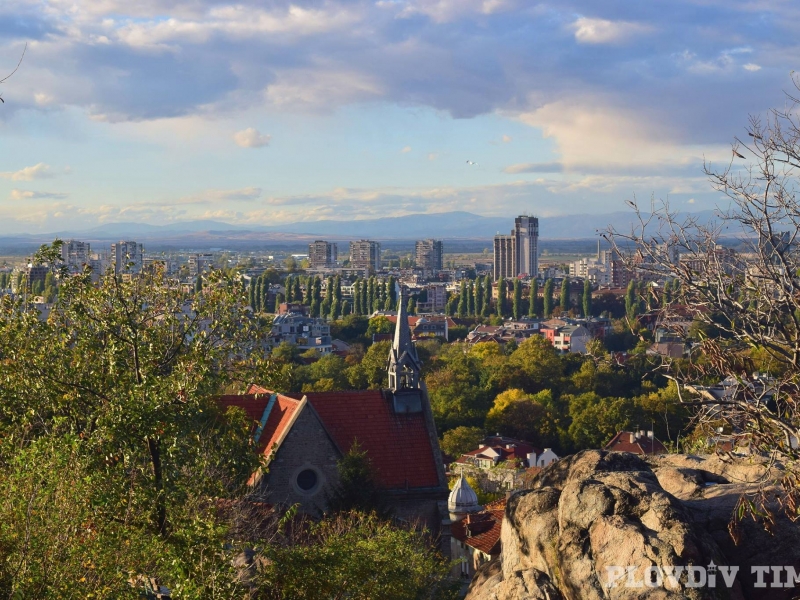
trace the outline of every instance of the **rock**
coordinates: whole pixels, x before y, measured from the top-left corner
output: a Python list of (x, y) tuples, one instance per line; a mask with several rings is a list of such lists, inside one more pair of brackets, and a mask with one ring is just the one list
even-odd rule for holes
[[(708, 598), (744, 599), (738, 583), (734, 588), (688, 587), (685, 576), (658, 587), (645, 587), (644, 578), (651, 570), (655, 574), (671, 573), (674, 566), (726, 565), (725, 557), (712, 537), (693, 523), (693, 512), (664, 489), (648, 463), (633, 454), (586, 451), (551, 464), (533, 480), (532, 489), (517, 493), (508, 500), (502, 532), (502, 552), (499, 561), (477, 576), (466, 595), (469, 600), (514, 600), (518, 598), (562, 598), (566, 600)], [(698, 473), (680, 471), (682, 467), (670, 466), (672, 483), (690, 495), (697, 493), (704, 481)], [(635, 589), (621, 584), (625, 581), (623, 567), (633, 567), (634, 579), (643, 586)], [(611, 575), (624, 575), (616, 582)]]

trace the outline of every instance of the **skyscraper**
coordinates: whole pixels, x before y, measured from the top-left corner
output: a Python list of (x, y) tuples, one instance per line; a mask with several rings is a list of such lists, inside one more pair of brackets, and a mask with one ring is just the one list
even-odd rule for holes
[(338, 259), (338, 248), (337, 244), (319, 240), (309, 244), (309, 264), (311, 268), (327, 268), (336, 266)]
[(350, 241), (350, 263), (351, 268), (360, 269), (367, 269), (378, 272), (381, 268), (381, 250), (380, 243), (368, 240)]
[(417, 241), (415, 247), (415, 258), (416, 266), (425, 272), (429, 273), (442, 270), (443, 266), (443, 246), (442, 241), (431, 239)]
[(538, 217), (518, 216), (515, 220), (515, 226), (509, 235), (495, 235), (494, 240), (494, 280), (501, 278), (514, 278), (520, 275), (536, 277), (538, 273)]
[(90, 243), (71, 239), (64, 242), (61, 248), (61, 252), (62, 260), (67, 267), (72, 271), (81, 271), (84, 265), (89, 264), (91, 257)]
[(517, 260), (515, 276), (524, 274), (529, 276), (536, 277), (538, 273), (538, 235), (539, 229), (538, 218), (526, 216), (518, 216), (515, 220), (515, 229), (513, 233), (516, 239), (516, 260)]

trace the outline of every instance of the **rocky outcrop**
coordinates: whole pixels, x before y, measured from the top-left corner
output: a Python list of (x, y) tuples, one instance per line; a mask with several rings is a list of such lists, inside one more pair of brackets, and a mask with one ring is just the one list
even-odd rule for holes
[[(776, 538), (771, 538), (758, 523), (743, 523), (745, 537), (739, 546), (732, 544), (727, 528), (734, 507), (742, 491), (756, 483), (765, 473), (766, 465), (712, 457), (667, 457), (649, 462), (633, 454), (586, 451), (554, 463), (539, 474), (530, 488), (509, 498), (503, 525), (501, 557), (479, 570), (467, 594), (468, 600), (564, 599), (562, 600), (716, 598), (746, 599), (795, 597), (795, 589), (755, 589), (750, 571), (751, 565), (795, 565), (800, 574), (800, 531), (792, 523)], [(718, 572), (712, 577), (704, 567), (713, 564), (740, 567), (738, 572)]]

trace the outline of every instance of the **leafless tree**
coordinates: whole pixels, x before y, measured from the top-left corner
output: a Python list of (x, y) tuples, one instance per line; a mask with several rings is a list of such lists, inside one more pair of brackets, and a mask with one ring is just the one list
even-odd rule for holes
[[(665, 360), (662, 366), (665, 375), (677, 382), (681, 401), (695, 408), (697, 425), (709, 431), (724, 431), (749, 444), (751, 450), (780, 463), (779, 476), (766, 477), (759, 493), (741, 500), (739, 513), (761, 517), (768, 527), (774, 520), (775, 500), (791, 519), (800, 518), (800, 341), (800, 202), (798, 191), (800, 161), (800, 100), (788, 93), (785, 109), (770, 111), (765, 118), (751, 117), (744, 137), (734, 139), (730, 162), (720, 170), (706, 164), (704, 168), (713, 189), (723, 194), (730, 203), (719, 207), (712, 222), (676, 212), (665, 202), (652, 202), (649, 212), (643, 212), (635, 201), (630, 203), (639, 218), (628, 233), (611, 228), (605, 236), (638, 278), (677, 282), (680, 289), (651, 313), (660, 325), (686, 336), (686, 322), (695, 322), (693, 347), (688, 360)], [(760, 369), (769, 373), (756, 377), (753, 372)], [(725, 380), (725, 386), (709, 385)], [(800, 90), (800, 79), (792, 83)]]

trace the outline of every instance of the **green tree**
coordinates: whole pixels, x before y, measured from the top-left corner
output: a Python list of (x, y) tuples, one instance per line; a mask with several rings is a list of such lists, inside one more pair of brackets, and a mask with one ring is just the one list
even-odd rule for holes
[(459, 318), (463, 318), (467, 316), (468, 312), (467, 285), (466, 280), (462, 279), (460, 285), (459, 299), (458, 303), (457, 314)]
[(515, 278), (513, 286), (513, 294), (512, 313), (514, 320), (518, 320), (521, 316), (522, 290), (522, 286), (519, 278)]
[(444, 433), (440, 442), (440, 447), (444, 452), (452, 457), (456, 458), (467, 452), (476, 449), (485, 436), (484, 431), (478, 427), (473, 427), (459, 426)]
[(570, 311), (569, 310), (571, 306), (570, 297), (570, 279), (566, 276), (562, 281), (560, 299), (560, 308), (562, 312)]
[(553, 303), (553, 295), (554, 285), (553, 280), (548, 278), (544, 283), (543, 296), (543, 313), (544, 317), (548, 318), (552, 315)]
[(583, 295), (582, 302), (583, 314), (585, 318), (590, 318), (592, 315), (592, 285), (588, 277), (584, 282)]
[(196, 295), (202, 293), (203, 287), (203, 282), (202, 277), (199, 273), (197, 277), (196, 277), (194, 289)]
[(507, 288), (505, 279), (502, 276), (497, 283), (497, 296), (496, 313), (498, 317), (505, 318), (507, 310), (506, 306), (507, 302)]
[(492, 291), (492, 280), (490, 275), (486, 275), (484, 281), (484, 298), (482, 307), (481, 316), (484, 318), (488, 317), (491, 311)]
[(475, 307), (475, 316), (478, 317), (482, 316), (483, 312), (483, 308), (484, 296), (482, 279), (478, 278), (475, 283), (474, 292), (474, 298), (473, 302)]
[(409, 298), (407, 305), (407, 313), (410, 315), (415, 315), (416, 313), (416, 300), (414, 296), (410, 297)]
[(396, 310), (398, 302), (397, 295), (396, 284), (396, 280), (394, 276), (390, 275), (387, 282), (388, 294), (388, 303), (387, 310)]
[(529, 317), (534, 318), (538, 315), (538, 280), (534, 278), (531, 282), (530, 290), (529, 295), (529, 309), (528, 313)]
[(374, 469), (366, 451), (360, 445), (358, 440), (354, 440), (350, 449), (342, 458), (337, 461), (337, 468), (339, 480), (328, 497), (328, 507), (331, 512), (341, 512), (358, 511), (364, 513), (374, 513), (385, 520), (391, 516), (389, 506), (385, 494), (378, 485), (375, 478)]

